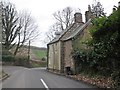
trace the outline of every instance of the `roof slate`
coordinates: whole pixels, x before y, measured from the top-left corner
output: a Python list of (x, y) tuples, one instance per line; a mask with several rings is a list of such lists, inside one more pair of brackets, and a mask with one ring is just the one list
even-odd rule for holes
[(86, 23), (82, 25), (75, 28), (68, 36), (66, 35), (63, 36), (65, 37), (61, 39), (64, 41), (68, 40), (74, 37), (80, 33), (91, 23), (91, 19), (89, 19)]
[(91, 19), (90, 19), (84, 24), (74, 23), (66, 29), (63, 31), (62, 31), (60, 35), (56, 37), (49, 43), (47, 44), (51, 44), (56, 42), (60, 40), (65, 41), (71, 39), (80, 33), (82, 32), (80, 31), (83, 31), (86, 27), (87, 26), (91, 23)]
[(60, 35), (56, 36), (51, 42), (47, 43), (50, 44), (54, 43), (58, 41), (63, 37), (65, 33), (71, 29), (71, 26), (72, 28), (74, 24), (71, 25), (63, 31), (62, 31)]

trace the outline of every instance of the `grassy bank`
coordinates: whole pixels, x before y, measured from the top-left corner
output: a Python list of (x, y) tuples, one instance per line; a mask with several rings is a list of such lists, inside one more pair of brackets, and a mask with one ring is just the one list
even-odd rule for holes
[(30, 64), (32, 68), (39, 67), (46, 67), (47, 63), (46, 61), (30, 61)]
[(40, 50), (34, 49), (32, 50), (34, 54), (35, 54), (37, 58), (41, 59), (46, 57), (47, 51), (45, 50)]

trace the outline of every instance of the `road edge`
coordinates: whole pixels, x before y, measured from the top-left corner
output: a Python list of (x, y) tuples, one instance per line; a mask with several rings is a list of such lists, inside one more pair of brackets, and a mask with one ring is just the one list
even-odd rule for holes
[(9, 77), (11, 75), (5, 74), (0, 80), (0, 82), (3, 81)]
[(89, 85), (93, 86), (99, 89), (103, 87), (100, 87), (94, 84), (91, 84), (82, 80), (78, 80), (78, 79), (65, 74), (60, 73), (49, 70), (45, 70), (53, 74), (60, 75), (58, 76), (63, 76), (70, 79), (80, 82), (82, 82)]

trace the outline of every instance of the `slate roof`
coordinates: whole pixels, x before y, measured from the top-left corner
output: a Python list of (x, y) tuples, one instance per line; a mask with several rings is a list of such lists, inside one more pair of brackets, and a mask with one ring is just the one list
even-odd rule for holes
[(75, 23), (74, 23), (71, 25), (63, 31), (62, 31), (60, 35), (56, 36), (51, 42), (47, 43), (50, 44), (54, 43), (58, 41), (63, 37), (65, 33), (71, 29), (71, 27), (73, 27)]
[(73, 38), (77, 35), (81, 33), (91, 22), (91, 19), (89, 19), (86, 23), (82, 25), (77, 27), (68, 35), (67, 36), (67, 32), (63, 37), (62, 40), (65, 41)]
[(49, 43), (47, 44), (51, 44), (56, 42), (60, 40), (65, 41), (70, 39), (74, 37), (80, 33), (82, 32), (80, 31), (82, 31), (90, 24), (91, 20), (90, 18), (85, 24), (80, 23), (82, 24), (77, 23), (73, 23), (73, 24), (63, 31), (62, 31), (60, 35), (56, 37)]
[(66, 30), (62, 31), (60, 35), (57, 36), (50, 42), (47, 44), (51, 44), (56, 42), (60, 40), (60, 38), (67, 32), (67, 28)]

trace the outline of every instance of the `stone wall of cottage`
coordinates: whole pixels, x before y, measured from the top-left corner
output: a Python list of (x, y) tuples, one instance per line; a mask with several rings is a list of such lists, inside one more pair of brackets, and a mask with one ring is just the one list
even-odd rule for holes
[(72, 51), (72, 41), (70, 40), (66, 41), (64, 43), (64, 70), (65, 72), (65, 67), (70, 67), (72, 71), (73, 69), (74, 71), (74, 64), (71, 53)]
[(55, 70), (60, 71), (61, 67), (61, 42), (60, 41), (49, 45), (49, 49), (48, 58), (48, 68), (51, 69)]
[(88, 47), (85, 43), (85, 42), (90, 40), (92, 38), (90, 34), (90, 31), (89, 31), (92, 25), (91, 23), (90, 25), (89, 25), (82, 31), (80, 35), (79, 34), (73, 42), (73, 48), (76, 49), (82, 50), (86, 51), (90, 49), (90, 47)]
[(54, 69), (59, 70), (61, 69), (60, 64), (61, 56), (60, 58), (61, 54), (60, 49), (61, 51), (60, 41), (54, 44), (54, 50), (55, 48), (54, 52), (54, 56), (55, 54), (54, 59)]
[(48, 56), (48, 67), (49, 69), (53, 69), (53, 56), (54, 58), (53, 51), (53, 45), (51, 44), (47, 47), (49, 47)]

